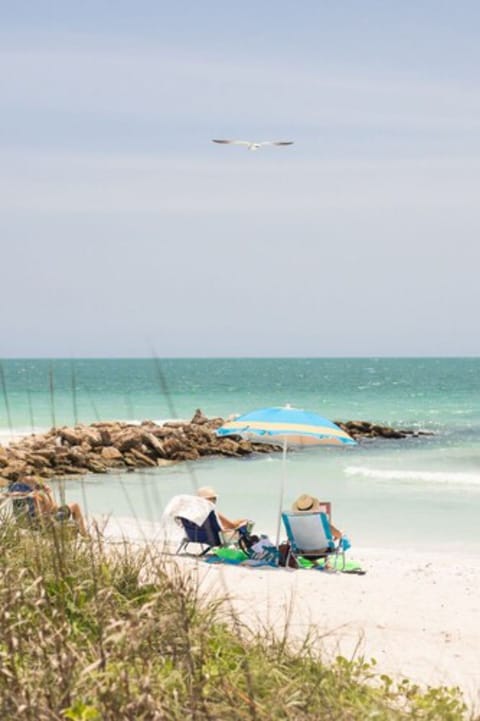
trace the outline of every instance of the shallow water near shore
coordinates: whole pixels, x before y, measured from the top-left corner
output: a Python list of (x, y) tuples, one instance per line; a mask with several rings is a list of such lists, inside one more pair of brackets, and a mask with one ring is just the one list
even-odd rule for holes
[[(4, 437), (67, 424), (112, 419), (134, 420), (191, 417), (198, 406), (209, 416), (246, 412), (254, 408), (289, 402), (337, 420), (360, 419), (431, 431), (435, 435), (403, 440), (374, 440), (349, 448), (322, 447), (288, 452), (285, 506), (289, 506), (299, 492), (310, 492), (332, 502), (334, 523), (349, 534), (354, 546), (479, 550), (478, 516), (480, 509), (480, 359), (237, 359), (166, 360), (159, 362), (152, 359), (110, 360), (76, 360), (9, 360), (2, 363), (7, 393), (0, 405), (0, 433)], [(129, 529), (144, 522), (157, 524), (168, 499), (176, 493), (191, 492), (200, 485), (213, 485), (220, 495), (219, 504), (227, 516), (254, 518), (257, 530), (275, 535), (282, 470), (281, 454), (242, 459), (210, 458), (157, 470), (95, 476), (64, 481), (68, 500), (79, 500), (91, 516), (114, 515)]]

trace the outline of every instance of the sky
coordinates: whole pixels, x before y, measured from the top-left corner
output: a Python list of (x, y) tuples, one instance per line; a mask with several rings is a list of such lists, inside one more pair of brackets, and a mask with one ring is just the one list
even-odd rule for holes
[[(245, 0), (241, 4), (219, 0), (127, 0), (0, 1), (0, 357), (90, 357), (365, 356), (480, 356), (478, 325), (480, 249), (480, 86), (479, 3), (475, 1), (315, 0)], [(249, 152), (243, 147), (213, 145), (211, 138), (294, 139), (294, 145)]]

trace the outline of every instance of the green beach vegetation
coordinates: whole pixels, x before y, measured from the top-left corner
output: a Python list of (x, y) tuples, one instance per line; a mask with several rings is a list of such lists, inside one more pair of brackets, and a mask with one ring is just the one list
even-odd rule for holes
[(184, 569), (153, 546), (107, 545), (100, 537), (85, 541), (64, 537), (58, 529), (41, 532), (23, 530), (5, 519), (0, 525), (2, 551), (0, 561), (0, 718), (4, 721), (150, 721), (190, 719), (201, 721), (282, 719), (300, 721), (317, 718), (328, 721), (387, 720), (463, 721), (472, 718), (456, 690), (443, 688), (422, 690), (406, 680), (397, 684), (385, 676), (376, 676), (374, 663), (340, 658), (328, 665), (320, 659), (321, 640), (312, 637), (298, 647), (288, 643), (287, 630), (280, 640), (264, 629), (252, 630), (250, 619), (235, 617), (228, 600), (204, 597), (194, 571)]

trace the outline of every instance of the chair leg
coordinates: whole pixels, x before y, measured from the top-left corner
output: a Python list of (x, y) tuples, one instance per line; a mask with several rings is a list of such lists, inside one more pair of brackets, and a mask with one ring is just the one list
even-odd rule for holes
[(285, 567), (288, 568), (290, 567), (290, 560), (292, 557), (295, 561), (296, 566), (294, 567), (298, 567), (298, 562), (294, 553), (293, 552), (291, 547), (289, 547), (285, 561)]
[(188, 540), (184, 538), (181, 542), (178, 548), (177, 547), (176, 555), (178, 555), (184, 551), (188, 545), (189, 541)]
[[(338, 571), (344, 570), (345, 566), (345, 552), (339, 550), (341, 549), (336, 549), (332, 555), (334, 556), (335, 560), (335, 569)], [(340, 558), (342, 559), (341, 564), (340, 566), (339, 559)]]
[(200, 554), (198, 554), (200, 557), (205, 555), (210, 549), (211, 551), (212, 546), (207, 546), (206, 548), (202, 550)]

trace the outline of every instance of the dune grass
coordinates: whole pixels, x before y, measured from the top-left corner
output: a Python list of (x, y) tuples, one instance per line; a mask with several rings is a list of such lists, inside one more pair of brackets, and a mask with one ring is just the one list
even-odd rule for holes
[(319, 661), (318, 646), (307, 642), (294, 650), (285, 638), (276, 640), (265, 633), (248, 630), (248, 619), (233, 618), (225, 601), (203, 599), (194, 575), (180, 570), (172, 560), (151, 548), (105, 547), (101, 540), (81, 541), (63, 538), (59, 531), (27, 532), (6, 521), (0, 523), (0, 716), (3, 721), (130, 721), (199, 720), (218, 721), (287, 719), (293, 721), (320, 719), (327, 721), (401, 721), (405, 719), (456, 721), (470, 718), (456, 690), (433, 689), (423, 692), (407, 681), (396, 686), (388, 677), (376, 677), (374, 665), (340, 658), (332, 665)]

